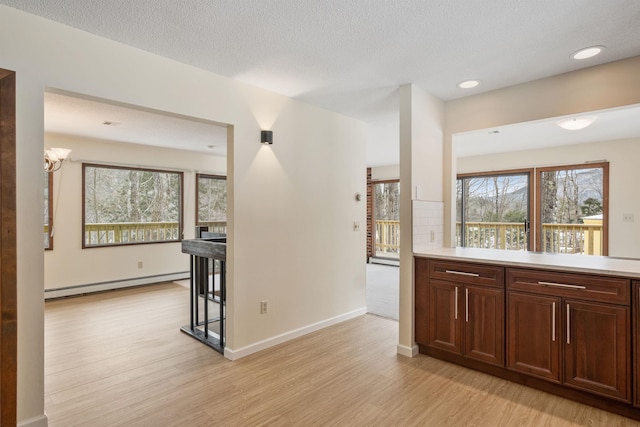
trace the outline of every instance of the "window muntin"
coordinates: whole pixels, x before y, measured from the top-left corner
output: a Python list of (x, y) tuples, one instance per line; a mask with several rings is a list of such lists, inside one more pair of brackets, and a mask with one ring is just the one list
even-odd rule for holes
[(182, 202), (183, 172), (128, 167), (90, 164), (83, 164), (83, 248), (107, 246), (181, 241), (182, 237)]

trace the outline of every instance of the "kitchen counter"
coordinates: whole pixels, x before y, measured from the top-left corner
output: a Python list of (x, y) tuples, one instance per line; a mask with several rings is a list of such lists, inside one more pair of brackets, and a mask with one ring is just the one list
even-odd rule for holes
[(538, 253), (521, 251), (498, 250), (471, 248), (442, 248), (422, 253), (414, 253), (414, 257), (459, 261), (476, 262), (506, 266), (554, 270), (613, 276), (620, 276), (634, 278), (640, 278), (640, 260), (600, 256), (565, 254)]

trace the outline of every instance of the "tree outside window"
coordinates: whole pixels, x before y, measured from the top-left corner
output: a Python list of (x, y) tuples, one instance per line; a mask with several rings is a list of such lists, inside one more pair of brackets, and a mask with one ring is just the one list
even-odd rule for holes
[(83, 247), (105, 246), (180, 241), (182, 237), (182, 172), (156, 170), (150, 169), (83, 164)]
[(227, 211), (227, 194), (226, 177), (222, 176), (214, 175), (197, 174), (196, 179), (197, 194), (196, 201), (196, 226), (207, 226), (209, 232), (226, 233)]

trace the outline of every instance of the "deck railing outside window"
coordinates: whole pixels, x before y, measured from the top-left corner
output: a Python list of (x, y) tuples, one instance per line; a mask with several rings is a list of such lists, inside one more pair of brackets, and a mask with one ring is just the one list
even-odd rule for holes
[[(142, 223), (103, 223), (85, 224), (85, 246), (95, 246), (113, 244), (140, 243), (168, 241), (175, 241), (180, 240), (181, 233), (178, 222), (146, 222)], [(226, 233), (226, 221), (217, 221), (199, 224), (209, 226), (210, 232)]]
[[(598, 255), (602, 255), (602, 238), (603, 226), (599, 224), (542, 224), (544, 240), (542, 249), (546, 252)], [(527, 239), (524, 223), (488, 222), (467, 222), (465, 233), (465, 246), (483, 248), (509, 250), (527, 250)], [(375, 220), (375, 243), (376, 255), (398, 257), (400, 244), (400, 222), (396, 220)], [(461, 223), (457, 222), (456, 226), (457, 246), (463, 246), (460, 240)]]
[[(602, 236), (603, 226), (599, 224), (542, 224), (543, 246), (540, 250), (546, 252), (597, 255), (602, 255)], [(461, 225), (458, 221), (456, 225), (457, 246), (510, 250), (527, 250), (527, 243), (524, 223), (484, 222), (465, 222), (465, 241), (463, 245), (460, 239), (461, 233)]]
[(398, 257), (400, 248), (400, 220), (375, 220), (375, 250), (377, 256)]

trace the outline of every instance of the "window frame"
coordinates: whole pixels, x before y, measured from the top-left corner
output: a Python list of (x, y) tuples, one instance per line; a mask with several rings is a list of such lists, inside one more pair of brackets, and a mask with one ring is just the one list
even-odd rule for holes
[[(371, 192), (371, 218), (372, 226), (371, 224), (372, 248), (373, 257), (378, 259), (395, 260), (399, 259), (400, 253), (400, 248), (398, 248), (398, 258), (392, 257), (379, 256), (376, 249), (376, 218), (377, 218), (375, 214), (376, 210), (376, 193), (375, 186), (381, 184), (398, 184), (400, 187), (400, 181), (399, 177), (394, 179), (389, 179), (371, 180), (372, 191)], [(401, 190), (400, 188), (398, 193), (399, 195)], [(398, 200), (399, 205), (401, 200)]]
[(602, 182), (603, 190), (603, 203), (602, 256), (608, 256), (608, 240), (609, 234), (608, 230), (609, 216), (609, 161), (599, 161), (597, 162), (587, 162), (579, 164), (575, 164), (554, 166), (542, 167), (536, 168), (536, 203), (535, 234), (535, 250), (540, 251), (543, 247), (541, 234), (542, 230), (542, 219), (539, 211), (542, 201), (542, 191), (539, 184), (542, 180), (542, 173), (547, 172), (565, 170), (590, 169), (603, 168)]
[[(82, 249), (86, 249), (114, 247), (154, 244), (177, 243), (181, 242), (184, 238), (184, 171), (149, 167), (131, 166), (82, 162), (82, 220), (81, 227)], [(176, 174), (179, 178), (179, 195), (178, 199), (179, 203), (178, 216), (178, 238), (170, 240), (162, 240), (139, 242), (126, 242), (103, 244), (94, 244), (90, 245), (86, 244), (85, 227), (86, 229), (86, 170), (88, 167), (95, 168), (142, 171), (146, 172)]]
[[(518, 169), (514, 169), (466, 173), (457, 174), (456, 178), (456, 182), (461, 179), (474, 178), (484, 178), (498, 176), (503, 176), (528, 175), (528, 188), (527, 195), (528, 199), (527, 208), (527, 216), (529, 223), (533, 223), (532, 217), (535, 217), (535, 206), (533, 205), (535, 198), (535, 168), (520, 168)], [(531, 237), (530, 229), (525, 232), (528, 234), (527, 239), (527, 251), (531, 251), (534, 250), (535, 243)], [(465, 240), (464, 229), (465, 222), (463, 213), (461, 213), (461, 233), (460, 240), (463, 244)], [(464, 213), (464, 201), (461, 199), (461, 209)], [(454, 235), (455, 242), (457, 243), (457, 236)], [(458, 205), (455, 201), (454, 204)]]

